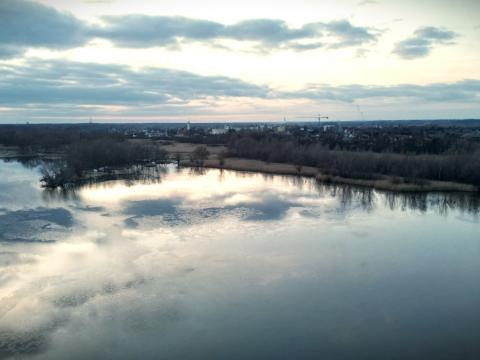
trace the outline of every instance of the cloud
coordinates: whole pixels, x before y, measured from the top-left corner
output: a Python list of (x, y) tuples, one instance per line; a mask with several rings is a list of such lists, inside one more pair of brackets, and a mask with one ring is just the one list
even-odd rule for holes
[(52, 331), (56, 330), (57, 326), (52, 326), (52, 330), (47, 327), (46, 329), (38, 329), (31, 331), (15, 331), (4, 329), (0, 329), (0, 355), (3, 358), (12, 358), (23, 355), (34, 355), (42, 353), (48, 349), (49, 341), (47, 334), (48, 330)]
[(0, 107), (9, 108), (9, 112), (2, 115), (5, 122), (9, 113), (18, 120), (23, 116), (41, 119), (61, 117), (74, 119), (89, 116), (137, 117), (146, 116), (156, 117), (210, 115), (220, 115), (228, 109), (229, 113), (235, 112), (235, 104), (247, 105), (259, 101), (273, 107), (268, 111), (276, 111), (276, 106), (283, 101), (296, 100), (306, 100), (315, 103), (330, 101), (349, 104), (361, 99), (374, 99), (379, 104), (392, 100), (409, 104), (418, 103), (465, 103), (472, 104), (480, 101), (480, 80), (470, 79), (452, 83), (437, 83), (424, 85), (402, 84), (387, 86), (353, 84), (338, 86), (323, 84), (314, 85), (295, 91), (278, 91), (270, 87), (221, 76), (203, 76), (184, 71), (161, 68), (146, 68), (135, 70), (127, 66), (71, 62), (64, 60), (30, 60), (21, 65), (0, 65)]
[(2, 0), (0, 3), (0, 22), (1, 26), (0, 37), (0, 57), (15, 56), (23, 52), (24, 49), (30, 47), (45, 47), (57, 49), (64, 49), (82, 45), (88, 40), (85, 33), (85, 24), (71, 15), (59, 12), (52, 8), (31, 1), (19, 0)]
[(373, 5), (378, 4), (378, 1), (372, 0), (366, 0), (358, 2), (357, 6)]
[(357, 49), (356, 53), (356, 57), (359, 58), (366, 58), (368, 54), (370, 51), (370, 50), (362, 48), (358, 48), (360, 49)]
[(293, 207), (301, 207), (301, 204), (289, 201), (272, 194), (262, 194), (254, 201), (247, 201), (227, 206), (223, 209), (231, 210), (238, 209), (247, 209), (248, 211), (244, 218), (251, 221), (264, 221), (279, 220), (285, 217), (290, 209)]
[(160, 68), (145, 68), (136, 72), (127, 66), (86, 63), (81, 63), (59, 60), (31, 60), (20, 66), (0, 66), (0, 75), (2, 79), (0, 86), (0, 104), (16, 106), (35, 104), (129, 105), (154, 104), (180, 104), (195, 99), (202, 99), (210, 97), (252, 97), (261, 98), (267, 97), (269, 88), (251, 84), (236, 79), (220, 76), (203, 76), (183, 71)]
[(480, 80), (469, 79), (451, 83), (436, 83), (424, 85), (403, 84), (388, 86), (348, 85), (339, 86), (323, 85), (314, 86), (295, 92), (284, 93), (281, 95), (289, 98), (305, 98), (315, 100), (328, 100), (346, 102), (352, 102), (362, 99), (382, 98), (399, 99), (411, 99), (430, 102), (474, 102), (480, 100)]
[(298, 29), (290, 28), (283, 20), (259, 19), (253, 20), (243, 21), (230, 26), (226, 26), (224, 32), (220, 36), (227, 39), (230, 38), (236, 40), (258, 41), (267, 47), (278, 47), (283, 46), (288, 47), (288, 43), (295, 40), (308, 39), (313, 39), (321, 37), (321, 33), (316, 28), (306, 25)]
[(124, 214), (131, 215), (135, 217), (154, 216), (171, 215), (175, 214), (178, 210), (178, 206), (181, 205), (182, 199), (180, 198), (176, 198), (172, 199), (168, 198), (163, 198), (165, 199), (147, 200), (135, 201), (127, 202), (123, 211)]
[(424, 27), (416, 30), (412, 37), (406, 39), (396, 44), (393, 52), (403, 59), (414, 59), (428, 56), (431, 52), (433, 48), (439, 45), (449, 45), (454, 44), (454, 40), (460, 35), (452, 31), (443, 28), (433, 27)]
[(37, 208), (24, 210), (12, 211), (0, 215), (0, 242), (34, 242), (51, 241), (60, 235), (64, 235), (65, 232), (75, 224), (71, 213), (67, 210), (63, 208), (54, 208), (50, 209), (44, 208)]
[(360, 27), (352, 25), (348, 20), (341, 20), (339, 21), (333, 21), (324, 25), (324, 28), (328, 31), (329, 35), (334, 36), (337, 40), (333, 43), (329, 44), (329, 48), (340, 48), (354, 46), (358, 46), (376, 42), (382, 31), (372, 28)]
[(16, 46), (6, 45), (1, 45), (0, 43), (0, 59), (7, 59), (16, 57), (21, 55), (24, 53), (24, 49)]
[(100, 18), (102, 25), (95, 25), (84, 22), (67, 13), (60, 12), (51, 7), (26, 0), (1, 0), (0, 5), (0, 21), (2, 28), (0, 35), (0, 58), (20, 56), (27, 48), (67, 49), (82, 46), (96, 38), (107, 40), (118, 46), (134, 48), (163, 47), (178, 49), (183, 43), (200, 42), (210, 46), (222, 47), (221, 40), (231, 40), (241, 42), (253, 42), (254, 49), (266, 52), (274, 50), (286, 50), (303, 51), (321, 48), (332, 49), (369, 44), (376, 42), (380, 34), (377, 29), (355, 26), (346, 20), (342, 20), (324, 23), (320, 22), (309, 23), (299, 27), (291, 27), (285, 21), (277, 19), (252, 19), (230, 24), (224, 24), (213, 21), (176, 16), (152, 16), (144, 15), (104, 16)]
[(85, 3), (90, 3), (94, 4), (101, 3), (112, 3), (118, 1), (116, 0), (81, 0)]
[(117, 45), (131, 47), (140, 47), (163, 46), (178, 44), (180, 39), (196, 40), (197, 41), (214, 39), (223, 30), (223, 25), (214, 22), (203, 20), (198, 20), (181, 17), (152, 16), (140, 15), (129, 15), (127, 16), (107, 16), (102, 18), (106, 25), (102, 27), (93, 28), (90, 31), (91, 36), (98, 37), (112, 41)]
[[(372, 28), (354, 26), (347, 20), (334, 21), (326, 23), (318, 22), (306, 24), (298, 28), (289, 27), (287, 23), (282, 20), (272, 19), (256, 19), (243, 21), (230, 25), (204, 20), (193, 19), (182, 17), (148, 16), (142, 15), (131, 15), (127, 16), (113, 16), (103, 17), (105, 25), (92, 30), (91, 35), (109, 40), (120, 46), (134, 47), (177, 46), (186, 42), (196, 41), (213, 42), (219, 40), (253, 41), (259, 44), (262, 49), (289, 49), (299, 51), (316, 49), (321, 47), (332, 48), (338, 48), (361, 45), (376, 42), (381, 32)], [(324, 43), (318, 40), (328, 36)]]
[(321, 42), (314, 42), (312, 43), (305, 44), (299, 43), (294, 43), (289, 45), (289, 48), (296, 51), (303, 51), (314, 50), (320, 48), (325, 47), (325, 44)]

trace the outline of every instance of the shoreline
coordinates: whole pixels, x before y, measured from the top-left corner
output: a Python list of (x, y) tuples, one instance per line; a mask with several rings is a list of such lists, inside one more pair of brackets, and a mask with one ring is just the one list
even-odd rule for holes
[[(475, 193), (480, 191), (478, 188), (473, 185), (451, 182), (426, 180), (422, 180), (422, 184), (417, 184), (410, 182), (401, 177), (381, 176), (377, 179), (363, 179), (349, 178), (321, 173), (317, 168), (305, 166), (298, 166), (293, 164), (275, 163), (268, 163), (263, 161), (257, 160), (238, 158), (226, 158), (222, 166), (218, 160), (209, 159), (204, 162), (203, 167), (210, 168), (250, 172), (255, 172), (276, 175), (287, 175), (313, 177), (317, 180), (323, 182), (374, 188), (378, 190), (402, 192), (462, 192)], [(187, 166), (192, 165), (187, 162)]]
[[(476, 193), (480, 192), (480, 188), (469, 184), (421, 179), (419, 183), (411, 182), (404, 178), (384, 175), (380, 175), (375, 179), (369, 179), (349, 178), (323, 173), (317, 168), (313, 167), (282, 163), (269, 163), (259, 160), (240, 158), (225, 158), (223, 166), (218, 159), (212, 159), (212, 155), (209, 159), (205, 160), (201, 167), (248, 172), (254, 172), (266, 174), (310, 177), (325, 183), (331, 183), (373, 188), (379, 190), (401, 192), (455, 192)], [(30, 153), (26, 154), (19, 153), (17, 148), (0, 146), (0, 159), (13, 160), (13, 159), (35, 157), (51, 160), (55, 160), (61, 157), (60, 153), (56, 152), (42, 152), (34, 154)], [(181, 149), (184, 156), (189, 153), (195, 144), (182, 144), (186, 149)], [(86, 176), (79, 179), (75, 179), (72, 183), (79, 183), (91, 181), (93, 176)], [(183, 159), (183, 160), (181, 166), (198, 167)], [(93, 177), (94, 178), (102, 177), (97, 175)], [(216, 148), (217, 152), (221, 150)]]
[(11, 146), (6, 146), (0, 145), (0, 159), (14, 160), (17, 159), (32, 159), (36, 158), (44, 160), (57, 160), (62, 157), (62, 153), (58, 151), (29, 152), (21, 152), (19, 148)]

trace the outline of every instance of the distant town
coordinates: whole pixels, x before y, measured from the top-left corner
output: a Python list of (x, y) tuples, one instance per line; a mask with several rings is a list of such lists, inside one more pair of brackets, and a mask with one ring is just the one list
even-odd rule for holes
[(90, 124), (108, 128), (112, 133), (120, 133), (128, 138), (159, 139), (176, 139), (181, 141), (187, 139), (198, 141), (208, 139), (210, 143), (213, 138), (223, 139), (222, 135), (248, 133), (270, 134), (274, 136), (299, 138), (310, 141), (320, 141), (331, 149), (354, 150), (387, 151), (403, 153), (407, 152), (439, 154), (455, 143), (470, 143), (474, 144), (480, 142), (480, 120), (439, 120), (383, 121), (345, 121), (339, 122), (327, 121), (305, 122), (245, 123), (193, 123), (189, 122), (169, 124)]

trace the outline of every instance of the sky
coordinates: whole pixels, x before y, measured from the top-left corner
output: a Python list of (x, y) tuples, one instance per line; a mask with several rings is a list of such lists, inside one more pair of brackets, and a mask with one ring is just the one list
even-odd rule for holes
[(0, 123), (25, 122), (144, 122), (213, 122), (307, 120), (321, 114), (333, 120), (444, 119), (480, 118), (480, 1), (476, 0), (339, 0), (333, 1), (311, 0), (175, 0), (0, 0)]

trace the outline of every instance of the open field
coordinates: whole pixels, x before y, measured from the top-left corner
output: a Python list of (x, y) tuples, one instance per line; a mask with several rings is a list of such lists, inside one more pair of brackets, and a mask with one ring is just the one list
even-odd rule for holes
[[(193, 152), (195, 148), (199, 146), (199, 144), (187, 143), (172, 142), (168, 142), (167, 145), (163, 145), (160, 141), (161, 147), (170, 153), (170, 154), (174, 154), (179, 153), (183, 155), (183, 157), (187, 157)], [(223, 151), (225, 151), (228, 149), (224, 146), (201, 145), (208, 149), (211, 158), (216, 158), (217, 155)]]
[(27, 158), (38, 157), (47, 160), (56, 160), (61, 159), (62, 153), (55, 151), (44, 151), (35, 153), (27, 152), (21, 152), (18, 147), (12, 146), (4, 146), (0, 145), (0, 158), (7, 159)]

